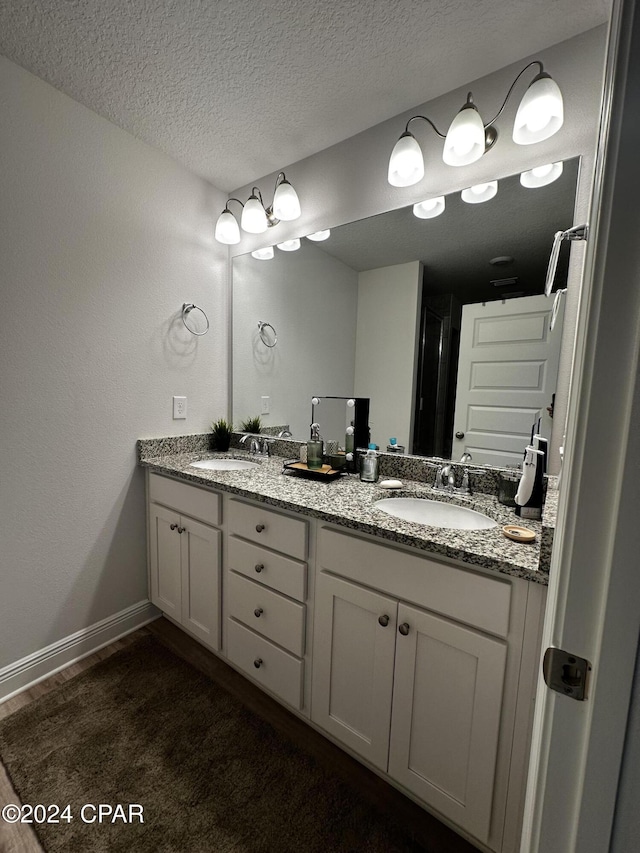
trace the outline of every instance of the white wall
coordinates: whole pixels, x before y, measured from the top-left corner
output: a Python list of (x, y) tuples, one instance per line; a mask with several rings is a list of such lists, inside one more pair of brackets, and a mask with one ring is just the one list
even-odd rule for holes
[[(270, 414), (261, 416), (264, 426), (289, 424), (294, 437), (305, 440), (309, 437), (312, 395), (353, 395), (357, 290), (357, 273), (306, 239), (297, 252), (283, 252), (276, 249), (274, 258), (269, 261), (253, 259), (250, 254), (233, 260), (233, 364), (237, 380), (234, 384), (232, 404), (234, 424), (238, 428), (242, 420), (260, 414), (261, 396), (270, 396)], [(258, 321), (271, 323), (279, 336), (276, 346), (270, 349), (261, 342), (258, 333)], [(323, 436), (329, 439), (336, 431), (322, 420)], [(317, 357), (318, 352), (324, 352), (322, 359)]]
[[(143, 474), (134, 461), (136, 438), (204, 431), (212, 418), (227, 414), (227, 252), (212, 241), (212, 222), (223, 202), (221, 193), (164, 155), (142, 143), (7, 60), (0, 57), (0, 250), (1, 276), (0, 341), (0, 668), (147, 597)], [(211, 333), (201, 338), (190, 337), (178, 319), (185, 300), (203, 306), (211, 319)], [(171, 396), (188, 396), (188, 420), (172, 421)]]
[(422, 265), (417, 261), (363, 272), (359, 275), (356, 347), (355, 396), (371, 398), (370, 411), (371, 440), (385, 450), (390, 437), (396, 437), (399, 444), (410, 450), (412, 430), (411, 416), (415, 382), (416, 336), (418, 332), (422, 276)]

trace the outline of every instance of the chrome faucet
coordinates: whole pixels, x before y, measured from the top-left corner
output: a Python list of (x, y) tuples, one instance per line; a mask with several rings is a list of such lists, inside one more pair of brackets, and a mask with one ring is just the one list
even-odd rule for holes
[[(428, 463), (430, 467), (434, 467), (437, 469), (433, 488), (434, 491), (443, 491), (449, 494), (459, 494), (470, 495), (471, 493), (469, 482), (469, 472), (466, 466), (463, 471), (462, 483), (460, 487), (456, 487), (456, 476), (454, 464), (449, 463), (441, 465), (432, 465)], [(470, 454), (464, 454), (471, 459)]]
[(240, 440), (240, 444), (245, 444), (250, 439), (248, 451), (250, 455), (257, 455), (266, 457), (270, 457), (270, 445), (271, 439), (257, 435), (246, 433)]

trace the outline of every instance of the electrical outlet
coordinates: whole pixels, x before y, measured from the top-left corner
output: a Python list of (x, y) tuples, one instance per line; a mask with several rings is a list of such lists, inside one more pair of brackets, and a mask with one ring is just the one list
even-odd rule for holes
[(183, 396), (173, 396), (173, 419), (186, 419), (187, 415), (187, 398)]
[(270, 396), (261, 396), (261, 414), (270, 414)]

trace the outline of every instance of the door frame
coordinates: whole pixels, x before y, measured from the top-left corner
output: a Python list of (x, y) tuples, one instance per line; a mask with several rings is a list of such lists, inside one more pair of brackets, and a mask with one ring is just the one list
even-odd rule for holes
[(640, 627), (640, 587), (636, 553), (637, 508), (640, 504), (638, 469), (640, 465), (640, 384), (638, 380), (640, 329), (640, 207), (633, 195), (640, 182), (640, 164), (637, 157), (640, 128), (637, 117), (637, 93), (640, 89), (640, 11), (633, 0), (613, 0), (583, 289), (568, 419), (565, 464), (559, 498), (558, 523), (552, 558), (548, 605), (543, 634), (543, 647), (556, 646), (588, 659), (592, 665), (586, 702), (579, 702), (554, 693), (539, 678), (521, 853), (599, 853), (609, 850)]

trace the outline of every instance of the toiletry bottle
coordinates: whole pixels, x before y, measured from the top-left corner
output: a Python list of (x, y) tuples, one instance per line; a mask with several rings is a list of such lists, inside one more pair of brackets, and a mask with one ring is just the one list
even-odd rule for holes
[(323, 442), (319, 430), (319, 424), (313, 423), (311, 426), (311, 434), (310, 439), (307, 443), (307, 467), (311, 470), (317, 470), (322, 468), (323, 462)]
[(523, 466), (523, 474), (515, 498), (516, 507), (514, 513), (523, 519), (540, 520), (542, 515), (542, 503), (543, 489), (542, 484), (544, 461), (544, 452), (530, 445), (526, 448)]
[(369, 444), (369, 448), (361, 460), (360, 479), (364, 482), (369, 482), (373, 483), (377, 481), (378, 477), (378, 459), (374, 444)]
[(391, 437), (387, 446), (387, 452), (397, 452), (398, 449), (397, 444), (397, 438), (393, 437)]

